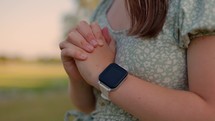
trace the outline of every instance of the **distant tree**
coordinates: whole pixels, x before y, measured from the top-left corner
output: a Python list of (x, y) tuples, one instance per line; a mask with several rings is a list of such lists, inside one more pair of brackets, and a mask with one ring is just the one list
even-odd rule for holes
[(64, 16), (63, 19), (63, 38), (65, 38), (72, 27), (77, 24), (80, 20), (87, 20), (88, 22), (90, 15), (91, 17), (92, 13), (96, 7), (100, 0), (77, 0), (73, 1), (78, 5), (77, 10), (78, 11), (74, 14), (69, 13)]
[(8, 57), (1, 55), (0, 58), (0, 62), (5, 62), (9, 60)]
[(36, 62), (41, 63), (48, 64), (52, 64), (59, 63), (62, 61), (58, 58), (48, 57), (41, 57), (37, 59)]
[(79, 2), (79, 5), (81, 8), (94, 10), (97, 5), (98, 4), (100, 0), (75, 0)]
[(12, 56), (0, 55), (0, 63), (11, 62), (24, 62), (24, 59), (21, 57), (17, 55), (15, 56), (10, 57)]
[(66, 14), (63, 19), (63, 38), (65, 38), (72, 27), (76, 24), (78, 24), (76, 23), (80, 20), (79, 19), (77, 16), (70, 14)]

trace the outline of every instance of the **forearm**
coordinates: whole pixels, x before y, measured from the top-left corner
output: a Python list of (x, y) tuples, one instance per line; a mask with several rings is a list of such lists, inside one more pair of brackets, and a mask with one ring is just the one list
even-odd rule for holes
[(95, 108), (95, 98), (93, 93), (93, 89), (92, 86), (88, 85), (86, 82), (82, 81), (76, 81), (70, 80), (69, 83), (69, 93), (72, 101), (75, 106), (81, 111), (85, 113), (89, 113), (93, 111)]
[(207, 121), (215, 121), (215, 112), (211, 105), (195, 93), (164, 88), (147, 82), (130, 75), (129, 75), (125, 82), (117, 89), (109, 94), (112, 102), (116, 104), (135, 116), (142, 120), (151, 121)]

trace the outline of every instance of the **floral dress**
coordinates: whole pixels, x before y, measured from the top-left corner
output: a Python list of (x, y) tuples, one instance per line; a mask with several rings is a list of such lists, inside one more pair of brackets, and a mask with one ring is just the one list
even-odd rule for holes
[[(111, 27), (108, 22), (106, 14), (113, 2), (113, 0), (102, 0), (91, 19), (93, 21), (98, 21), (101, 27), (108, 27), (111, 35), (116, 42), (116, 53), (115, 62), (127, 70), (131, 74), (144, 80), (164, 87), (179, 90), (189, 90), (188, 84), (186, 52), (190, 42), (194, 38), (206, 35), (215, 35), (215, 0), (169, 0), (169, 9), (167, 15), (166, 21), (164, 25), (162, 30), (156, 38), (148, 38), (138, 39), (133, 36), (126, 36), (128, 30), (115, 31)], [(138, 119), (111, 102), (104, 100), (100, 95), (100, 91), (94, 90), (96, 97), (96, 110), (89, 115), (85, 115), (81, 113), (75, 112), (73, 110), (72, 114), (76, 116), (76, 121), (138, 121)], [(68, 117), (72, 112), (67, 112)]]

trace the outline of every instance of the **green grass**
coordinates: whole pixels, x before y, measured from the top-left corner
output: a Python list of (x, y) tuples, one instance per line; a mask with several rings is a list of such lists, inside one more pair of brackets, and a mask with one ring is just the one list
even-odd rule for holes
[(0, 64), (0, 121), (63, 121), (63, 119), (65, 112), (73, 108), (68, 95), (67, 88), (67, 84), (68, 80), (66, 75), (63, 69), (61, 64), (57, 64), (55, 63), (51, 64), (35, 63), (17, 63), (11, 62), (9, 63)]
[(65, 73), (61, 64), (53, 64), (33, 63), (3, 63), (5, 64), (0, 64), (0, 87), (9, 87), (30, 88), (35, 88), (40, 87), (44, 85), (50, 84), (57, 81), (58, 82), (65, 80), (67, 77)]
[(69, 102), (68, 96), (65, 91), (61, 91), (57, 90), (59, 91), (46, 92), (38, 94), (34, 93), (19, 93), (11, 96), (3, 97), (7, 99), (1, 99), (0, 104), (0, 121), (63, 121), (63, 118), (66, 111), (71, 109), (73, 108), (70, 101)]

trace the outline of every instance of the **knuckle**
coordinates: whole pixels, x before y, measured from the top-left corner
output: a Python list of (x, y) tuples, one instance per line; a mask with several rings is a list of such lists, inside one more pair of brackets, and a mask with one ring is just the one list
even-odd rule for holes
[(87, 32), (85, 36), (88, 40), (93, 39), (94, 35), (93, 34), (88, 32), (88, 34)]
[(76, 31), (76, 29), (77, 27), (73, 28), (68, 32), (70, 33)]
[(73, 33), (74, 32), (70, 32), (68, 35), (68, 40), (70, 41), (72, 39)]
[(68, 54), (68, 53), (67, 49), (63, 49), (61, 52), (62, 57), (63, 56), (67, 56)]
[(74, 58), (74, 57), (78, 57), (82, 52), (81, 49), (80, 49), (77, 47), (71, 47), (73, 46), (66, 48), (61, 51), (61, 55), (62, 55)]
[(62, 49), (64, 48), (65, 44), (64, 45), (65, 42), (64, 41), (59, 43), (59, 48)]
[(69, 36), (77, 31), (76, 28), (72, 28), (74, 29), (71, 29), (67, 35), (69, 38)]
[(82, 25), (88, 24), (85, 20), (81, 20), (79, 24)]
[(72, 34), (76, 33), (76, 30), (72, 30), (69, 34), (69, 36), (74, 35)]
[(80, 46), (82, 47), (86, 45), (86, 43), (83, 39), (81, 42), (80, 40)]
[(68, 41), (72, 42), (73, 41), (73, 37), (75, 33), (75, 31), (71, 32), (70, 32), (68, 36)]
[(74, 57), (79, 57), (81, 53), (79, 50), (76, 50), (74, 53)]
[(82, 40), (78, 41), (78, 43), (76, 45), (72, 44), (75, 46), (79, 49), (84, 48), (87, 44), (88, 43), (84, 40)]
[(70, 49), (63, 49), (61, 52), (61, 56), (73, 57), (71, 58), (73, 58), (75, 54), (74, 50)]
[(94, 26), (99, 27), (98, 22), (92, 22), (92, 24), (90, 25)]
[(97, 32), (100, 32), (100, 34), (102, 30), (101, 29), (99, 25), (98, 24), (94, 24), (92, 27), (93, 30)]
[(97, 39), (104, 39), (104, 38), (101, 32), (99, 31), (95, 31), (95, 35)]
[(88, 24), (87, 23), (87, 22), (82, 20), (82, 21), (79, 22), (77, 26), (77, 29), (80, 30), (80, 28)]

